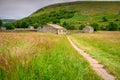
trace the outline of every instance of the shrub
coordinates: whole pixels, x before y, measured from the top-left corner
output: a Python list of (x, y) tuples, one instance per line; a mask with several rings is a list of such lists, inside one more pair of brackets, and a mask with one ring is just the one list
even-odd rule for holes
[(76, 29), (75, 26), (69, 24), (65, 22), (61, 25), (64, 27), (69, 30), (73, 30)]
[(107, 30), (107, 29), (106, 25), (101, 25), (100, 30)]
[(120, 21), (120, 18), (116, 18), (118, 19), (115, 19), (115, 21)]
[(119, 19), (114, 20), (117, 21), (119, 21)]
[(100, 28), (98, 23), (93, 23), (89, 25), (94, 28), (95, 31), (100, 30)]
[(79, 30), (82, 30), (85, 26), (86, 25), (82, 24), (79, 26)]
[(103, 22), (105, 22), (109, 20), (104, 16), (102, 19)]
[(114, 31), (119, 30), (119, 26), (115, 23), (113, 22), (109, 22), (109, 24), (107, 26), (107, 30)]
[(65, 22), (63, 22), (62, 26), (66, 28), (67, 29), (69, 29), (69, 24)]
[(16, 27), (11, 23), (7, 23), (5, 26), (7, 30), (12, 30)]

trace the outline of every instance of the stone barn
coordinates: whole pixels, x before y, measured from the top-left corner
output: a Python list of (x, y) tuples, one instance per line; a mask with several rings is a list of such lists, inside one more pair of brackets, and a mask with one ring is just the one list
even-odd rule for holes
[(6, 30), (6, 27), (0, 27), (0, 30)]
[(38, 32), (50, 33), (59, 34), (66, 34), (66, 29), (58, 25), (54, 24), (48, 24), (44, 25), (38, 28)]
[(85, 26), (87, 27), (83, 28), (83, 32), (86, 33), (93, 33), (94, 32), (94, 28), (90, 26)]
[(29, 26), (28, 29), (34, 29), (34, 26)]

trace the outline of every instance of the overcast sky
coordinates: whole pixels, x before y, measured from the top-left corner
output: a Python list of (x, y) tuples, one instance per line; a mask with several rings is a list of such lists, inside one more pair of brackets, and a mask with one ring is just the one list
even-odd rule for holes
[[(25, 17), (26, 17), (37, 10), (45, 6), (56, 3), (64, 2), (79, 1), (81, 0), (0, 0), (0, 18), (9, 19), (19, 19)], [(120, 0), (117, 0), (119, 1), (120, 1)]]

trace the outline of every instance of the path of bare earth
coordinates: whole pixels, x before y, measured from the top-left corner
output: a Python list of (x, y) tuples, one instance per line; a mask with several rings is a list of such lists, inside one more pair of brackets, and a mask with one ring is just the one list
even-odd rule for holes
[(104, 69), (102, 64), (98, 64), (100, 63), (95, 59), (94, 59), (88, 54), (81, 49), (77, 47), (73, 41), (68, 37), (67, 38), (75, 50), (79, 51), (77, 52), (79, 53), (85, 58), (87, 59), (85, 60), (89, 60), (88, 61), (92, 67), (95, 72), (96, 70), (96, 72), (99, 76), (105, 80), (115, 80), (115, 77), (114, 76), (110, 74)]

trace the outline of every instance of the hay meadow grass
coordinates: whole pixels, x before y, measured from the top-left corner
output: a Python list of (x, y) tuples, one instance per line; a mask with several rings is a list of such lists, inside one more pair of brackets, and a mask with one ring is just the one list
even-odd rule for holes
[(44, 34), (40, 33), (16, 33), (10, 32), (12, 33), (8, 33), (2, 32), (4, 33), (0, 33), (0, 80), (101, 80), (101, 79), (91, 68), (87, 61), (80, 55), (74, 50), (68, 41), (65, 35)]
[(101, 64), (104, 64), (106, 69), (112, 74), (113, 74), (118, 78), (116, 79), (120, 80), (120, 32), (113, 32), (107, 31), (109, 32), (105, 31), (101, 31), (103, 32), (96, 32), (92, 34), (83, 33), (79, 34), (73, 34), (68, 36), (82, 49), (88, 53), (93, 57), (98, 60)]

